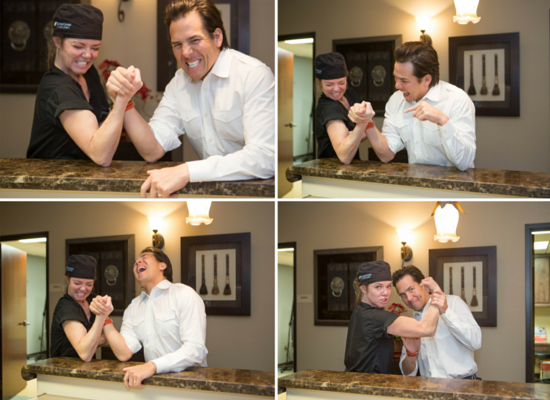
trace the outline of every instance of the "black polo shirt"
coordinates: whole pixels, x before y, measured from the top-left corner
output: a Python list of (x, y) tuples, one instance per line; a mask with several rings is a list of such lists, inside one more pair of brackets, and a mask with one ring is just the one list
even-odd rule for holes
[[(72, 346), (63, 328), (62, 323), (69, 320), (77, 321), (83, 324), (87, 331), (90, 330), (95, 320), (96, 315), (92, 313), (89, 321), (84, 310), (69, 294), (65, 294), (58, 302), (55, 308), (52, 321), (51, 332), (51, 357), (79, 357), (78, 353)], [(92, 299), (96, 295), (90, 295), (87, 299)]]
[(350, 318), (346, 345), (345, 360), (346, 372), (359, 372), (389, 374), (391, 373), (394, 350), (393, 336), (387, 333), (387, 328), (400, 316), (383, 309), (373, 307), (366, 303), (361, 302), (354, 309)]
[[(333, 120), (342, 120), (345, 124), (349, 132), (357, 125), (348, 118), (348, 111), (342, 103), (329, 98), (323, 93), (319, 99), (316, 110), (316, 136), (318, 144), (318, 158), (338, 158), (330, 140), (326, 126), (327, 122)], [(344, 95), (348, 100), (350, 107), (357, 103), (360, 103), (360, 99), (353, 89), (348, 87)], [(353, 158), (359, 160), (359, 149)]]
[(66, 110), (89, 110), (93, 112), (99, 125), (105, 120), (109, 111), (109, 106), (96, 68), (93, 66), (83, 75), (88, 86), (90, 97), (89, 103), (80, 84), (73, 78), (53, 65), (50, 71), (46, 72), (40, 83), (35, 102), (35, 109), (30, 141), (27, 153), (27, 158), (53, 159), (90, 159), (87, 155), (81, 150), (64, 129), (59, 119), (59, 115)]

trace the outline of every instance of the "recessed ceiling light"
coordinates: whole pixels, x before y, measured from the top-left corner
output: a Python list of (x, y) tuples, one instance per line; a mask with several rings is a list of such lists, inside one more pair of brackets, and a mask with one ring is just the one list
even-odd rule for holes
[(45, 238), (34, 238), (30, 239), (27, 239), (19, 240), (19, 242), (24, 243), (32, 243), (41, 242), (45, 242), (48, 240)]
[(283, 41), (287, 44), (298, 44), (313, 43), (315, 39), (311, 38), (306, 38), (302, 39), (296, 39)]
[(548, 248), (549, 242), (550, 241), (542, 241), (540, 242), (534, 242), (534, 250), (545, 250)]

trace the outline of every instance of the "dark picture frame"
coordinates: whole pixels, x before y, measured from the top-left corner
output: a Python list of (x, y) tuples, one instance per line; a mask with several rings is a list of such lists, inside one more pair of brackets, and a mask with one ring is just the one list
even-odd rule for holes
[(394, 51), (402, 42), (402, 35), (393, 35), (389, 36), (369, 37), (333, 40), (333, 51), (340, 53), (345, 57), (348, 74), (347, 85), (356, 91), (361, 101), (367, 101), (371, 103), (374, 111), (380, 115), (384, 114), (386, 103), (395, 91), (395, 79), (393, 73), (395, 58)]
[(93, 293), (97, 295), (107, 295), (111, 296), (114, 308), (111, 315), (116, 316), (122, 316), (125, 310), (135, 296), (135, 280), (133, 270), (135, 259), (135, 235), (124, 235), (84, 238), (70, 239), (66, 239), (66, 260), (70, 255), (77, 254), (89, 255), (97, 259), (96, 276)]
[[(455, 37), (449, 37), (449, 82), (467, 92), (474, 103), (477, 116), (520, 116), (520, 69), (519, 46), (519, 32)], [(483, 55), (485, 55), (486, 69), (486, 82), (487, 94), (481, 95), (483, 68)], [(473, 70), (473, 81), (469, 80), (470, 68)], [(475, 95), (473, 90), (469, 90), (472, 85), (475, 89)], [(472, 68), (470, 64), (470, 56), (472, 56)], [(503, 61), (497, 56), (503, 56)], [(494, 90), (498, 85), (498, 91)], [(497, 64), (498, 69), (494, 71)]]
[[(445, 294), (450, 295), (451, 291), (449, 286), (452, 281), (453, 294), (460, 297), (464, 285), (466, 302), (479, 326), (492, 327), (497, 327), (497, 273), (496, 264), (497, 246), (491, 246), (480, 247), (437, 249), (429, 249), (429, 274), (438, 284)], [(473, 306), (473, 280), (474, 270), (476, 277), (476, 298), (478, 302), (478, 306)], [(461, 283), (464, 278), (464, 284)]]
[(17, 0), (2, 0), (0, 14), (1, 21), (0, 40), (1, 45), (0, 54), (0, 93), (36, 93), (41, 80), (48, 68), (46, 60), (47, 54), (47, 28), (53, 27), (53, 16), (58, 7), (64, 4), (90, 4), (90, 0), (28, 0), (24, 2)]
[(315, 313), (314, 324), (324, 326), (348, 326), (350, 317), (355, 305), (355, 292), (353, 282), (356, 276), (359, 265), (365, 262), (383, 260), (383, 246), (374, 246), (370, 247), (349, 248), (341, 249), (314, 250), (314, 306)]
[[(157, 0), (157, 91), (163, 92), (166, 86), (174, 76), (179, 67), (171, 49), (169, 29), (164, 22), (165, 7), (173, 0)], [(250, 51), (250, 9), (249, 0), (211, 0), (218, 5), (226, 5), (230, 7), (230, 26), (229, 33), (224, 20), (224, 26), (229, 39), (230, 47), (243, 53), (249, 55)]]
[[(181, 275), (182, 283), (190, 286), (204, 299), (207, 315), (251, 316), (251, 233), (241, 233), (185, 237), (181, 237)], [(202, 278), (198, 272), (200, 254), (205, 254), (209, 257), (218, 254), (218, 268), (217, 272), (219, 291), (219, 300), (212, 300), (211, 293), (212, 281), (206, 282), (209, 295), (200, 295), (200, 289), (202, 285)], [(235, 274), (234, 278), (230, 276), (230, 281), (235, 283), (230, 286), (232, 293), (231, 300), (224, 300), (224, 288), (226, 284), (226, 269), (223, 255), (227, 253), (232, 254), (230, 268)], [(211, 268), (211, 264), (207, 264)]]

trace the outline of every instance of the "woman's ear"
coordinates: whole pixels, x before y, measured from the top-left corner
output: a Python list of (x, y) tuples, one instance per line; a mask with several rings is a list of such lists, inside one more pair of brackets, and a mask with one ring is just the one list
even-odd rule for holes
[(53, 39), (54, 44), (58, 50), (61, 49), (62, 45), (61, 47), (61, 38), (57, 37), (53, 37), (52, 39)]

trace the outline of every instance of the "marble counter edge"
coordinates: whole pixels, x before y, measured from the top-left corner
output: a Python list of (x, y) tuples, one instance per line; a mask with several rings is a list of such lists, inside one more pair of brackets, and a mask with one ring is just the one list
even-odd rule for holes
[[(260, 396), (271, 397), (275, 396), (276, 388), (274, 382), (273, 386), (252, 384), (233, 382), (225, 382), (207, 381), (199, 379), (177, 377), (173, 375), (174, 373), (163, 374), (155, 375), (143, 381), (143, 385), (172, 388), (229, 393), (255, 395)], [(35, 378), (39, 375), (44, 375), (71, 378), (77, 378), (101, 381), (123, 383), (125, 372), (101, 371), (95, 371), (83, 370), (75, 368), (67, 368), (52, 366), (33, 366), (33, 364), (28, 364), (22, 368), (21, 373), (22, 378), (27, 381)], [(126, 362), (120, 364), (120, 369), (136, 365), (139, 365), (143, 363)]]

